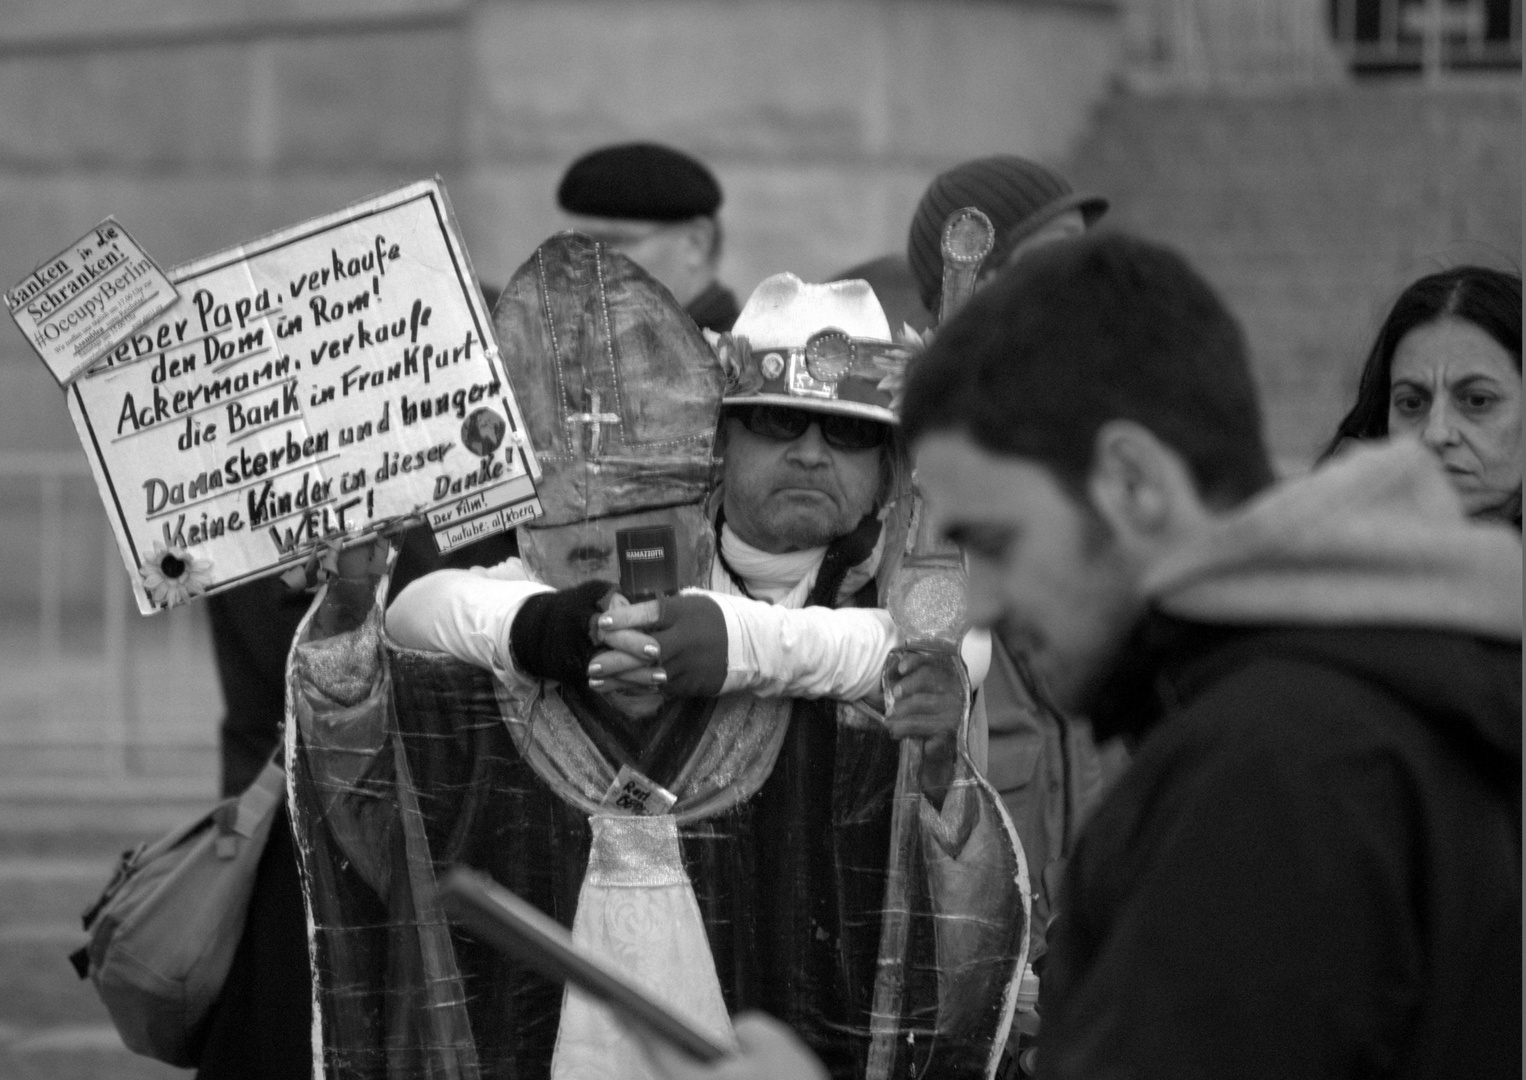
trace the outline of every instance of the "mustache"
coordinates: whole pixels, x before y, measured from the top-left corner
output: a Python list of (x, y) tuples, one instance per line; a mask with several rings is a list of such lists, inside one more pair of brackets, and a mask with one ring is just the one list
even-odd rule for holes
[(820, 476), (814, 473), (801, 470), (794, 470), (776, 480), (772, 487), (775, 491), (786, 488), (802, 488), (821, 491), (828, 494), (836, 494), (837, 486), (833, 483), (830, 477)]

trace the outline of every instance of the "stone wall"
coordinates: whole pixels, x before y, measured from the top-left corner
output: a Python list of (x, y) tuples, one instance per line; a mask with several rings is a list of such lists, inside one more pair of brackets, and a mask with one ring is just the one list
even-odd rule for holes
[(1384, 82), (1259, 94), (1183, 94), (1114, 97), (1100, 113), (1096, 126), (1071, 164), (1075, 181), (1114, 200), (1107, 223), (1171, 243), (1189, 256), (1221, 290), (1244, 324), (1264, 397), (1271, 445), (1287, 469), (1307, 467), (1352, 402), (1360, 365), (1379, 324), (1399, 291), (1419, 275), (1471, 261), (1519, 271), (1522, 251), (1521, 86), (1519, 78), (1482, 77), (1431, 89), (1416, 82)]
[(483, 4), (474, 12), (474, 96), (467, 134), (468, 186), (458, 204), (479, 271), (490, 280), (503, 280), (557, 219), (552, 190), (565, 164), (587, 147), (638, 135), (681, 145), (713, 163), (728, 196), (722, 215), (728, 238), (724, 277), (743, 293), (768, 273), (789, 267), (808, 279), (824, 277), (874, 255), (904, 248), (905, 231), (919, 194), (934, 173), (963, 158), (1005, 150), (1059, 162), (1069, 153), (1116, 66), (1116, 20), (1107, 6), (1024, 3), (893, 3), (790, 0), (737, 4), (668, 0), (636, 4), (544, 1)]

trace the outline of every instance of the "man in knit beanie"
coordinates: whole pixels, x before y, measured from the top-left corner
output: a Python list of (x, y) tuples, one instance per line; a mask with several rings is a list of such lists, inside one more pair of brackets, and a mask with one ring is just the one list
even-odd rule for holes
[(740, 311), (734, 294), (716, 280), (723, 236), (717, 215), (723, 196), (719, 183), (705, 164), (673, 148), (654, 143), (640, 142), (601, 147), (586, 154), (570, 165), (557, 190), (558, 205), (569, 215), (571, 227), (626, 255), (665, 286), (701, 329), (728, 332)]
[[(1048, 923), (1053, 914), (1057, 885), (1082, 821), (1126, 762), (1126, 754), (1116, 742), (1099, 749), (1086, 719), (1062, 712), (1033, 673), (1027, 657), (1000, 646), (993, 649), (992, 667), (981, 696), (989, 734), (986, 778), (997, 789), (1018, 833), (1028, 861), (1033, 891), (1031, 959), (1042, 973)], [(942, 278), (941, 236), (946, 219), (954, 212), (972, 205), (990, 217), (996, 233), (993, 249), (984, 261), (978, 287), (1037, 247), (1084, 233), (1109, 207), (1105, 198), (1075, 191), (1062, 176), (1043, 166), (1009, 154), (971, 160), (937, 176), (921, 198), (910, 228), (907, 257), (923, 303), (933, 314), (939, 313)], [(1014, 1028), (1013, 1050), (1033, 1036), (1032, 1014), (1021, 1010)]]
[(912, 220), (906, 254), (926, 309), (938, 313), (942, 270), (940, 247), (942, 229), (949, 215), (962, 208), (974, 206), (990, 217), (996, 232), (995, 245), (983, 264), (988, 277), (1042, 244), (1083, 233), (1105, 213), (1109, 202), (1100, 196), (1075, 192), (1065, 178), (1044, 166), (1013, 155), (999, 155), (967, 161), (937, 176), (923, 195)]

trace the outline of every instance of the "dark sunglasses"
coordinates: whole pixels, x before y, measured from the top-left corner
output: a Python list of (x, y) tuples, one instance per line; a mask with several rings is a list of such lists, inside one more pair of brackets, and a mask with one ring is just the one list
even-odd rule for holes
[(733, 413), (748, 431), (759, 436), (780, 441), (792, 441), (804, 435), (812, 424), (818, 424), (824, 441), (834, 448), (853, 451), (873, 449), (884, 445), (889, 433), (888, 425), (878, 421), (860, 417), (767, 405), (755, 405), (735, 409)]

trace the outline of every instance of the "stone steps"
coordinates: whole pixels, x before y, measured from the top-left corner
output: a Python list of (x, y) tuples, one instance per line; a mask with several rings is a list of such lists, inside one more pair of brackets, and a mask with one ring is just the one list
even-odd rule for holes
[(176, 636), (168, 626), (133, 624), (137, 681), (131, 685), (136, 713), (123, 716), (111, 678), (95, 669), (73, 641), (64, 641), (71, 653), (48, 665), (29, 655), (32, 643), (18, 640), (10, 621), (0, 669), (0, 709), (7, 720), (0, 732), (0, 1077), (18, 1080), (167, 1080), (192, 1074), (135, 1054), (125, 1048), (92, 986), (77, 978), (66, 956), (85, 941), (79, 916), (107, 883), (122, 852), (164, 834), (214, 805), (217, 799), (216, 721), (221, 705), (207, 644), (200, 632)]
[[(50, 852), (0, 853), (0, 1013), (0, 1076), (22, 1080), (47, 1077), (51, 1080), (165, 1080), (190, 1074), (135, 1054), (125, 1048), (90, 983), (78, 980), (66, 955), (85, 941), (78, 917), (108, 880), (116, 856), (103, 846), (108, 838), (73, 836)], [(2, 840), (12, 839), (10, 806), (4, 805), (0, 818), (7, 825)]]

